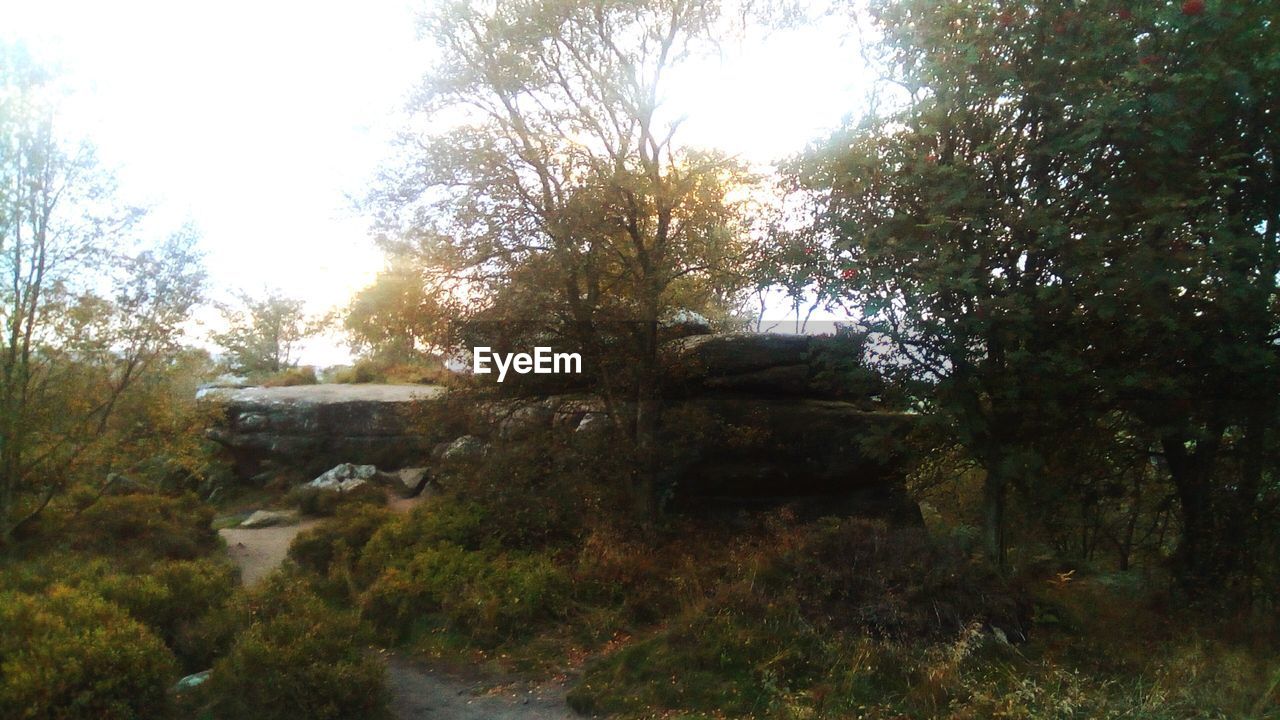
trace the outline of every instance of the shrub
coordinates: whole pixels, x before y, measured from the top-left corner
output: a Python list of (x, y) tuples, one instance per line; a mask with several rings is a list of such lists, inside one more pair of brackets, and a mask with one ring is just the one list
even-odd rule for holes
[(496, 555), (490, 552), (466, 550), (456, 545), (445, 543), (436, 547), (417, 550), (406, 564), (386, 568), (361, 597), (362, 615), (392, 637), (403, 638), (429, 627), (461, 634), (471, 646), (493, 648), (511, 640), (527, 636), (549, 621), (562, 617), (569, 599), (569, 577), (545, 555), (535, 554)]
[(995, 626), (1012, 637), (1025, 637), (1029, 604), (988, 566), (972, 559), (954, 545), (930, 539), (922, 529), (893, 527), (877, 521), (828, 519), (803, 532), (797, 544), (783, 553), (766, 574), (765, 581), (778, 590), (794, 588), (807, 617), (838, 629), (850, 629), (878, 636), (916, 639), (957, 634), (974, 622)]
[(376, 383), (409, 384), (450, 384), (455, 380), (454, 375), (438, 361), (425, 364), (403, 363), (369, 359), (359, 359), (353, 366), (336, 369), (329, 380), (334, 383), (347, 384)]
[(562, 548), (577, 545), (589, 531), (588, 520), (604, 516), (606, 509), (630, 507), (620, 495), (628, 486), (621, 452), (602, 453), (600, 448), (559, 437), (554, 433), (544, 433), (519, 441), (497, 443), (481, 461), (457, 468), (455, 472), (441, 479), (441, 485), (452, 495), (462, 501), (481, 507), (486, 515), (484, 534), (503, 547), (514, 549)]
[(383, 665), (361, 644), (362, 632), (358, 620), (350, 613), (332, 609), (296, 579), (279, 573), (241, 599), (235, 611), (246, 624), (225, 656), (215, 662), (204, 693), (216, 718), (343, 720), (351, 718), (382, 718), (387, 716)]
[(121, 573), (117, 565), (105, 559), (73, 555), (58, 555), (9, 564), (0, 578), (0, 589), (35, 594), (47, 592), (49, 587), (60, 584), (107, 600), (147, 627), (171, 649), (186, 670), (207, 668), (218, 648), (200, 639), (198, 629), (212, 612), (226, 605), (238, 586), (236, 569), (223, 558), (203, 558), (195, 560), (159, 561), (137, 572)]
[(419, 552), (445, 543), (467, 550), (476, 550), (484, 546), (492, 547), (495, 543), (489, 533), (491, 515), (476, 503), (445, 499), (438, 502), (424, 503), (413, 508), (408, 514), (397, 517), (382, 525), (366, 544), (359, 563), (362, 577), (370, 580), (387, 567), (402, 567)]
[(232, 596), (238, 584), (237, 571), (229, 562), (221, 559), (206, 558), (192, 561), (159, 561), (144, 575), (107, 575), (93, 586), (105, 598), (122, 606), (136, 619), (151, 628), (173, 651), (186, 671), (194, 671), (207, 668), (220, 647), (203, 636), (200, 625), (209, 614), (224, 606)]
[(89, 593), (57, 585), (41, 596), (10, 592), (0, 594), (0, 706), (15, 714), (5, 716), (25, 719), (106, 720), (164, 716), (168, 713), (167, 689), (178, 673), (172, 656), (159, 639), (120, 608)]
[(103, 497), (67, 522), (66, 534), (73, 549), (137, 561), (146, 561), (157, 558), (178, 559), (193, 559), (217, 549), (219, 540), (211, 525), (215, 512), (192, 495), (174, 497), (152, 494), (130, 494), (132, 495)]
[(393, 516), (385, 507), (362, 503), (341, 506), (332, 519), (297, 535), (291, 544), (288, 552), (289, 558), (305, 569), (321, 576), (327, 576), (335, 559), (345, 553), (353, 564), (358, 561), (365, 547), (378, 530)]
[(261, 379), (260, 384), (265, 387), (282, 387), (318, 384), (318, 380), (314, 368), (310, 366), (299, 367), (286, 369)]
[(633, 714), (672, 711), (698, 711), (733, 717), (752, 716), (791, 693), (807, 687), (829, 667), (828, 651), (822, 638), (786, 598), (764, 601), (742, 586), (725, 588), (717, 598), (687, 612), (659, 634), (636, 643), (588, 667), (578, 685), (568, 695), (569, 706), (581, 713), (604, 714)]
[(288, 494), (288, 502), (297, 506), (300, 512), (305, 515), (324, 517), (333, 516), (343, 505), (358, 504), (382, 506), (386, 503), (387, 494), (384, 488), (371, 483), (366, 483), (349, 491), (343, 492), (331, 489), (324, 489), (303, 485), (294, 488)]

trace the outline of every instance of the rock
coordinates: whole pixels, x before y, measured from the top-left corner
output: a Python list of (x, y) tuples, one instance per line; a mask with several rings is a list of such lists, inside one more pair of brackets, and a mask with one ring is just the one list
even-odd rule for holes
[(743, 332), (693, 336), (675, 340), (664, 346), (667, 356), (667, 365), (674, 372), (703, 377), (718, 377), (738, 375), (787, 366), (804, 366), (807, 362), (813, 337), (804, 335), (760, 334)]
[(144, 484), (132, 478), (116, 473), (108, 473), (106, 480), (104, 494), (111, 495), (125, 495), (146, 492), (152, 490)]
[(221, 405), (222, 416), (206, 434), (225, 447), (231, 456), (237, 475), (245, 480), (261, 474), (265, 464), (285, 468), (310, 478), (340, 463), (372, 464), (382, 468), (398, 468), (420, 464), (438, 438), (439, 429), (425, 422), (423, 411), (438, 407), (448, 396), (440, 386), (358, 385), (318, 385), (249, 389), (213, 388), (201, 395), (202, 402)]
[(699, 335), (705, 335), (711, 333), (711, 323), (706, 317), (696, 312), (683, 308), (674, 311), (663, 317), (659, 322), (659, 329), (663, 338), (670, 339)]
[(237, 389), (250, 387), (250, 383), (247, 377), (230, 374), (224, 374), (206, 383), (201, 384), (197, 389), (197, 399), (201, 398), (210, 391), (218, 389)]
[(897, 412), (867, 411), (854, 403), (803, 398), (726, 395), (709, 395), (678, 402), (673, 407), (685, 421), (666, 426), (662, 445), (669, 456), (671, 471), (669, 478), (680, 505), (691, 508), (719, 505), (766, 506), (806, 499), (817, 513), (850, 514), (919, 522), (919, 510), (906, 494), (903, 473), (906, 451), (902, 439), (916, 421), (916, 416)]
[(602, 432), (607, 430), (609, 425), (609, 417), (606, 413), (600, 412), (589, 412), (584, 415), (575, 428), (575, 432), (588, 434)]
[[(920, 522), (920, 511), (905, 494), (905, 437), (917, 417), (887, 410), (878, 398), (886, 386), (865, 364), (866, 337), (848, 332), (829, 337), (774, 334), (731, 333), (692, 335), (665, 342), (662, 347), (664, 423), (658, 445), (664, 474), (659, 480), (677, 508), (766, 507), (784, 502), (817, 513), (866, 515)], [(297, 387), (212, 390), (205, 399), (225, 406), (224, 418), (209, 433), (233, 453), (242, 477), (254, 477), (264, 464), (278, 469), (280, 476), (316, 477), (311, 486), (346, 492), (364, 482), (386, 482), (402, 493), (424, 490), (434, 473), (422, 467), (427, 461), (443, 463), (468, 462), (484, 457), (493, 443), (528, 441), (546, 433), (605, 434), (613, 424), (600, 398), (574, 390), (530, 393), (519, 399), (485, 400), (453, 408), (443, 388), (427, 386), (318, 385)], [(623, 396), (615, 410), (626, 418), (635, 412)], [(379, 473), (376, 468), (417, 468), (405, 473)], [(699, 328), (698, 318), (683, 318)]]
[(348, 492), (367, 483), (378, 475), (378, 468), (373, 465), (357, 465), (350, 463), (342, 463), (332, 468), (306, 484), (307, 487), (323, 490), (342, 492)]
[(237, 526), (246, 529), (252, 529), (295, 524), (299, 518), (297, 511), (288, 510), (284, 511), (266, 510), (257, 510)]
[(852, 333), (824, 336), (794, 335), (744, 332), (694, 336), (671, 341), (663, 345), (662, 361), (666, 372), (665, 383), (669, 394), (689, 396), (710, 390), (858, 401), (867, 409), (876, 406), (871, 398), (883, 391), (883, 381), (865, 366), (865, 336)]
[(421, 487), (428, 477), (428, 468), (422, 467), (405, 468), (393, 473), (405, 490), (415, 493), (420, 492)]
[(555, 414), (554, 409), (546, 402), (534, 401), (520, 404), (513, 409), (498, 423), (498, 436), (504, 440), (523, 439), (551, 427)]
[(440, 455), (442, 460), (449, 462), (463, 462), (478, 459), (484, 456), (488, 450), (488, 444), (480, 438), (473, 435), (465, 435), (450, 442)]
[(211, 669), (188, 675), (180, 679), (174, 686), (174, 691), (180, 693), (191, 690), (201, 685), (207, 681), (211, 673)]

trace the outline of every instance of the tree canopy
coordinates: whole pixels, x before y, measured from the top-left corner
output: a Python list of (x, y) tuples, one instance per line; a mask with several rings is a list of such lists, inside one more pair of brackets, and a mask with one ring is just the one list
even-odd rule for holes
[(1060, 434), (1120, 414), (1139, 426), (1176, 487), (1182, 514), (1182, 557), (1189, 572), (1202, 576), (1239, 554), (1262, 504), (1264, 449), (1275, 422), (1277, 193), (1277, 30), (1266, 2), (1231, 3), (1207, 15), (1164, 4), (1132, 8), (1061, 1), (1023, 3), (907, 2), (876, 3), (871, 13), (884, 34), (882, 59), (901, 100), (888, 112), (867, 116), (792, 166), (794, 178), (820, 198), (810, 231), (833, 255), (846, 295), (862, 307), (959, 440), (986, 470), (988, 549), (1001, 557), (1006, 488), (1043, 483)]

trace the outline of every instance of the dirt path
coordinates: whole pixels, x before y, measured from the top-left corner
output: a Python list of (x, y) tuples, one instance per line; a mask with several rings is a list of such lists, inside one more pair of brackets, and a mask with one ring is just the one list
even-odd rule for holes
[(237, 528), (226, 528), (219, 531), (226, 543), (230, 559), (241, 569), (242, 582), (246, 585), (252, 585), (263, 578), (282, 563), (286, 557), (288, 548), (294, 537), (299, 533), (318, 524), (320, 520), (308, 519), (293, 525), (249, 529)]
[(566, 706), (564, 699), (565, 687), (557, 684), (524, 689), (501, 688), (486, 692), (485, 685), (470, 682), (440, 673), (409, 659), (388, 653), (388, 684), (392, 698), (390, 706), (393, 716), (401, 720), (583, 720)]

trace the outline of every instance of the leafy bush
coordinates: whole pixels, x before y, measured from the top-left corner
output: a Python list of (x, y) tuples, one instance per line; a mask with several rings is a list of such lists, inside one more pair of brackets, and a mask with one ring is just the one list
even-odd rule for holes
[(40, 595), (58, 584), (107, 600), (147, 627), (168, 646), (187, 670), (206, 669), (218, 647), (202, 640), (199, 629), (211, 613), (226, 605), (238, 586), (236, 570), (226, 559), (212, 557), (190, 560), (162, 560), (133, 572), (121, 572), (118, 564), (106, 559), (72, 554), (42, 557), (8, 564), (0, 576), (0, 589)]
[(142, 717), (162, 717), (168, 713), (167, 689), (178, 673), (173, 657), (158, 638), (120, 608), (89, 593), (59, 585), (40, 596), (9, 592), (0, 594), (0, 708), (7, 708), (6, 717), (56, 720), (129, 720)]
[(191, 495), (175, 497), (153, 494), (132, 494), (121, 496), (105, 496), (69, 520), (64, 532), (73, 549), (135, 561), (146, 561), (157, 558), (191, 560), (218, 548), (219, 539), (211, 526), (214, 510)]
[(460, 467), (440, 480), (441, 486), (457, 500), (482, 508), (486, 518), (483, 534), (486, 538), (509, 549), (563, 548), (577, 545), (590, 530), (589, 523), (608, 514), (607, 510), (633, 507), (620, 496), (628, 486), (623, 454), (614, 449), (611, 453), (585, 441), (560, 437), (553, 433), (535, 434), (521, 442), (496, 443), (482, 461)]
[(307, 385), (313, 385), (319, 382), (313, 367), (309, 366), (303, 366), (294, 368), (289, 368), (261, 378), (260, 384), (265, 387), (283, 387)]
[(423, 503), (415, 507), (407, 514), (394, 518), (380, 527), (365, 545), (360, 564), (363, 576), (370, 579), (385, 567), (403, 567), (417, 552), (445, 544), (453, 545), (466, 550), (477, 550), (483, 547), (494, 547), (496, 543), (489, 533), (491, 515), (476, 503), (444, 499), (438, 502)]
[(359, 359), (353, 366), (337, 369), (330, 378), (330, 382), (344, 384), (381, 383), (402, 384), (428, 384), (445, 385), (454, 381), (455, 376), (438, 361), (425, 364), (406, 363), (368, 359)]
[(803, 532), (794, 546), (782, 554), (766, 574), (765, 581), (778, 590), (794, 588), (807, 617), (839, 629), (852, 629), (881, 637), (924, 638), (956, 634), (975, 622), (998, 627), (1012, 637), (1024, 637), (1028, 626), (1028, 603), (989, 567), (971, 559), (956, 546), (932, 539), (921, 529), (892, 527), (877, 521), (828, 519)]
[(351, 490), (343, 492), (337, 490), (316, 488), (304, 484), (293, 489), (288, 494), (288, 501), (297, 506), (300, 512), (306, 515), (324, 517), (333, 516), (341, 507), (351, 504), (360, 504), (380, 506), (385, 505), (387, 497), (386, 489), (371, 483), (366, 483)]
[(145, 575), (107, 575), (91, 585), (100, 595), (128, 610), (131, 616), (151, 628), (172, 650), (186, 671), (195, 671), (207, 668), (220, 648), (203, 636), (200, 625), (209, 614), (224, 606), (231, 598), (238, 584), (237, 571), (230, 563), (221, 559), (206, 558), (192, 561), (162, 561), (155, 564)]
[(393, 516), (385, 507), (362, 503), (341, 506), (332, 519), (297, 535), (291, 544), (288, 553), (289, 558), (305, 569), (321, 576), (327, 576), (335, 559), (345, 554), (352, 563), (357, 562), (370, 540)]
[(404, 638), (427, 628), (444, 629), (462, 634), (469, 644), (483, 648), (493, 648), (513, 639), (529, 635), (547, 622), (562, 616), (569, 599), (569, 580), (567, 574), (543, 554), (497, 554), (481, 551), (470, 551), (453, 544), (443, 543), (436, 547), (417, 550), (407, 562), (386, 568), (363, 594), (360, 600), (363, 616), (392, 637)]
[(809, 686), (826, 670), (829, 660), (823, 637), (802, 617), (794, 603), (786, 600), (763, 601), (744, 587), (729, 587), (715, 600), (685, 613), (664, 631), (627, 647), (590, 667), (568, 697), (571, 707), (582, 713), (649, 713), (666, 710), (700, 711), (738, 717), (753, 715), (789, 693)]
[(352, 614), (329, 607), (297, 580), (278, 573), (258, 588), (246, 593), (235, 610), (245, 626), (227, 653), (214, 664), (209, 680), (201, 690), (215, 718), (268, 720), (306, 718), (317, 720), (375, 719), (387, 716), (383, 666), (360, 641), (363, 635), (360, 624)]

